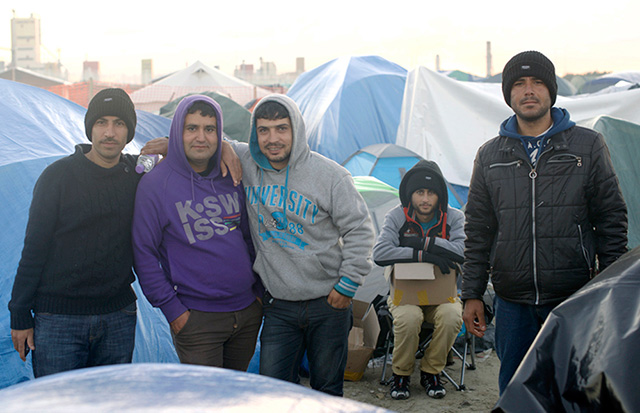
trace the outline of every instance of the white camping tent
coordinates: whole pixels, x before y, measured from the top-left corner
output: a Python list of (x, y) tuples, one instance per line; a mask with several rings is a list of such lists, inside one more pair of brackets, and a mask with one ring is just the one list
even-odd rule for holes
[[(403, 101), (401, 117), (397, 135), (396, 144), (409, 148), (423, 157), (437, 162), (447, 180), (454, 184), (468, 186), (470, 180), (474, 158), (478, 148), (489, 139), (497, 135), (501, 122), (514, 113), (504, 102), (500, 84), (495, 84), (458, 81), (423, 67), (418, 67), (410, 72), (407, 78)], [(640, 124), (640, 89), (602, 95), (581, 95), (570, 97), (558, 96), (556, 106), (566, 108), (575, 122), (605, 115)]]
[(197, 60), (195, 63), (156, 82), (132, 93), (131, 97), (137, 109), (157, 113), (162, 106), (181, 96), (208, 91), (212, 91), (228, 97), (241, 105), (245, 104), (253, 99), (265, 96), (271, 92), (240, 79), (228, 75), (219, 70), (207, 66)]

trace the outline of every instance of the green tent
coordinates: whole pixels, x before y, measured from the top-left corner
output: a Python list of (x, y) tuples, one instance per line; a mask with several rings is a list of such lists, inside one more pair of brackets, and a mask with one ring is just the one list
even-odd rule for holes
[[(208, 91), (197, 94), (205, 95), (215, 100), (221, 106), (223, 114), (223, 131), (225, 135), (234, 140), (241, 142), (248, 142), (250, 131), (250, 121), (251, 115), (249, 111), (241, 105), (229, 98), (213, 91)], [(160, 115), (172, 119), (179, 102), (185, 97), (196, 93), (191, 93), (174, 100), (161, 107), (159, 113)]]
[(369, 210), (370, 215), (372, 219), (376, 235), (376, 237), (382, 227), (386, 213), (392, 208), (400, 203), (398, 190), (374, 177), (368, 176), (356, 176), (353, 178), (357, 190), (363, 197)]
[(611, 155), (612, 161), (621, 186), (622, 192), (628, 208), (629, 232), (628, 248), (632, 249), (640, 245), (640, 186), (638, 185), (640, 173), (640, 130), (640, 125), (608, 116), (599, 116), (579, 123), (583, 126), (591, 128), (603, 134)]
[[(353, 177), (356, 188), (364, 199), (373, 223), (376, 238), (382, 227), (386, 213), (395, 206), (401, 204), (398, 195), (398, 190), (374, 177), (370, 176), (357, 176)], [(388, 294), (389, 288), (388, 282), (384, 277), (382, 268), (376, 265), (374, 265), (371, 271), (365, 278), (364, 285), (358, 289), (354, 298), (361, 301), (370, 302), (378, 295), (384, 295)]]

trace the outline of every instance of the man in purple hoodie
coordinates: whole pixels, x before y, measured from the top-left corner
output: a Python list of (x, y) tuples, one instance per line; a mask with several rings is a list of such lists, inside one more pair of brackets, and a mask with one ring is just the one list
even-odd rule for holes
[(262, 316), (262, 307), (259, 301), (263, 291), (262, 283), (252, 269), (255, 254), (249, 230), (243, 186), (234, 186), (231, 176), (222, 177), (220, 167), (222, 129), (222, 112), (218, 103), (206, 96), (194, 95), (182, 100), (177, 108), (170, 128), (169, 145), (166, 159), (143, 177), (137, 189), (132, 232), (135, 268), (144, 294), (153, 306), (160, 308), (170, 324), (176, 351), (182, 363), (214, 366), (246, 371), (253, 354)]

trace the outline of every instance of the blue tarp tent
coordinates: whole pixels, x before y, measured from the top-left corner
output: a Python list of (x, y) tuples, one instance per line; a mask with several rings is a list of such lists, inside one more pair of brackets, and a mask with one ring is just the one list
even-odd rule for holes
[[(577, 90), (575, 86), (565, 79), (556, 75), (556, 81), (558, 88), (557, 93), (561, 96), (572, 96), (576, 94)], [(488, 83), (502, 83), (502, 73), (500, 73), (490, 77), (477, 79), (476, 81)]]
[(359, 149), (375, 143), (395, 143), (400, 116), (407, 71), (398, 65), (376, 56), (365, 56), (361, 57), (344, 57), (333, 60), (299, 76), (287, 93), (299, 106), (305, 119), (310, 148), (340, 163), (350, 155)]
[(640, 72), (636, 71), (637, 72), (624, 72), (610, 73), (588, 81), (580, 87), (578, 93), (582, 94), (587, 93), (595, 93), (607, 88), (614, 86), (620, 82), (627, 86), (623, 89), (637, 88), (640, 83)]
[[(363, 148), (353, 154), (343, 162), (343, 166), (354, 176), (371, 176), (398, 189), (403, 176), (410, 169), (418, 162), (423, 159), (421, 156), (409, 149), (395, 144), (374, 144)], [(449, 205), (456, 208), (460, 208), (466, 203), (468, 191), (468, 187), (459, 185), (454, 185), (447, 182)]]
[(17, 385), (0, 391), (1, 409), (3, 413), (80, 412), (104, 413), (119, 412), (234, 412), (251, 411), (294, 412), (327, 412), (334, 413), (345, 412), (376, 413), (391, 412), (383, 408), (339, 397), (332, 396), (295, 384), (268, 377), (219, 368), (178, 364), (161, 364), (145, 363), (105, 366), (60, 373)]
[[(75, 144), (88, 142), (84, 132), (84, 115), (87, 109), (44, 90), (0, 78), (0, 180), (0, 197), (2, 204), (0, 215), (0, 302), (0, 389), (32, 377), (30, 358), (24, 364), (14, 350), (10, 335), (10, 319), (7, 307), (16, 271), (21, 254), (33, 188), (37, 179), (44, 168), (61, 157), (73, 153)], [(177, 361), (166, 321), (159, 311), (152, 308), (144, 298), (138, 285), (134, 284), (138, 298), (139, 314), (134, 361)], [(130, 153), (138, 153), (144, 142), (155, 137), (168, 135), (170, 120), (145, 112), (137, 111), (138, 120), (135, 138), (124, 150)]]

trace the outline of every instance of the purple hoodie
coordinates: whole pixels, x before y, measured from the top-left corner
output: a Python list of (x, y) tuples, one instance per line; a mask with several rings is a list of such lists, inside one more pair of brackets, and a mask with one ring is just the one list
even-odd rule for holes
[[(144, 294), (152, 305), (160, 308), (170, 323), (189, 309), (210, 312), (224, 312), (241, 310), (249, 306), (262, 291), (262, 286), (252, 267), (255, 256), (248, 225), (243, 186), (234, 187), (230, 174), (222, 178), (220, 170), (222, 123), (222, 112), (218, 103), (206, 96), (194, 95), (183, 99), (177, 107), (170, 129), (168, 152), (166, 158), (142, 178), (137, 189), (132, 232), (134, 252), (134, 267)], [(218, 148), (213, 157), (215, 165), (209, 175), (204, 177), (194, 171), (188, 162), (184, 150), (182, 133), (187, 110), (197, 101), (203, 101), (214, 107), (217, 120)]]

